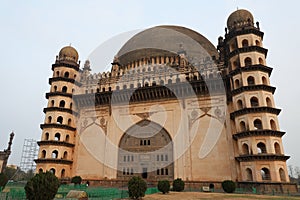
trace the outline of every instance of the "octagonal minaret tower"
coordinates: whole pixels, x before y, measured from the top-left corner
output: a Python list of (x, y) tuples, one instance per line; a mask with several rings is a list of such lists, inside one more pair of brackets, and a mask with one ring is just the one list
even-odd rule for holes
[(228, 17), (225, 39), (219, 39), (219, 49), (223, 51), (224, 61), (228, 68), (228, 74), (230, 79), (231, 91), (231, 97), (230, 98), (232, 107), (231, 118), (233, 130), (233, 137), (235, 141), (236, 159), (238, 166), (238, 181), (261, 182), (289, 182), (288, 172), (286, 165), (286, 161), (289, 157), (284, 155), (282, 140), (284, 133), (280, 131), (277, 115), (281, 112), (275, 106), (273, 95), (275, 91), (275, 87), (271, 87), (269, 78), (273, 69), (268, 67), (266, 63), (267, 50), (263, 46), (263, 37), (264, 33), (260, 31), (259, 23), (254, 24), (254, 19), (251, 13), (246, 10), (237, 10)]
[(75, 80), (79, 73), (78, 53), (73, 47), (68, 46), (61, 49), (58, 56), (56, 58), (56, 62), (52, 65), (53, 77), (49, 79), (50, 88), (50, 92), (45, 95), (48, 100), (47, 108), (44, 109), (45, 116), (45, 120), (43, 124), (41, 124), (42, 134), (41, 140), (37, 143), (40, 147), (37, 161), (37, 171), (51, 171), (59, 178), (66, 178), (72, 176), (72, 170), (73, 156), (76, 134), (75, 117), (76, 113), (74, 110), (72, 95), (79, 83)]

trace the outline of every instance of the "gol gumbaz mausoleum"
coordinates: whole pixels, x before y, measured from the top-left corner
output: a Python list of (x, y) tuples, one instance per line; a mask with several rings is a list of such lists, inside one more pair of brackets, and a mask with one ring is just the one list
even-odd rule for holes
[(88, 60), (81, 68), (78, 53), (72, 46), (63, 47), (52, 66), (53, 76), (49, 80), (50, 90), (46, 95), (49, 105), (44, 109), (45, 119), (41, 125), (42, 135), (38, 144), (40, 148), (37, 162), (37, 171), (51, 171), (59, 178), (65, 181), (77, 175), (93, 184), (105, 184), (109, 182), (117, 185), (137, 174), (149, 182), (164, 179), (181, 178), (188, 184), (198, 187), (208, 184), (219, 187), (221, 182), (227, 179), (237, 181), (240, 187), (262, 187), (266, 190), (287, 191), (296, 191), (296, 186), (290, 183), (286, 163), (289, 156), (285, 155), (282, 140), (284, 132), (280, 130), (278, 116), (281, 110), (277, 108), (273, 96), (276, 88), (270, 84), (272, 68), (267, 65), (266, 59), (268, 50), (263, 46), (264, 34), (250, 12), (246, 10), (237, 10), (228, 17), (225, 37), (219, 37), (217, 48), (202, 35), (195, 31), (184, 27), (170, 25), (153, 27), (140, 32), (128, 40), (117, 53), (111, 65), (111, 71), (95, 74), (90, 73), (92, 64)]

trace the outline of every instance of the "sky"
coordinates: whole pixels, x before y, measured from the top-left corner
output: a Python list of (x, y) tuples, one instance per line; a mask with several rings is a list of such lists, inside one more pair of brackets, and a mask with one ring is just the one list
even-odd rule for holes
[[(45, 93), (49, 91), (48, 79), (52, 76), (51, 66), (54, 62), (61, 48), (70, 44), (78, 50), (80, 59), (82, 64), (98, 46), (115, 36), (128, 31), (143, 29), (158, 25), (178, 25), (190, 28), (202, 34), (216, 46), (218, 37), (224, 36), (227, 17), (238, 8), (250, 10), (256, 21), (260, 22), (261, 29), (265, 34), (263, 43), (265, 48), (269, 49), (267, 59), (267, 65), (274, 68), (271, 77), (271, 84), (276, 87), (275, 98), (276, 107), (282, 109), (279, 117), (280, 129), (287, 132), (283, 139), (285, 154), (292, 156), (288, 161), (288, 165), (300, 166), (300, 153), (299, 149), (300, 139), (298, 124), (300, 109), (297, 105), (300, 101), (300, 91), (295, 80), (299, 80), (300, 67), (297, 61), (300, 42), (300, 30), (299, 11), (300, 1), (296, 0), (281, 1), (277, 0), (270, 1), (252, 0), (206, 0), (198, 1), (187, 0), (183, 1), (157, 0), (130, 0), (126, 1), (118, 0), (103, 1), (99, 0), (65, 0), (37, 1), (29, 0), (25, 1), (0, 1), (0, 68), (3, 75), (0, 79), (1, 90), (0, 109), (0, 150), (7, 148), (7, 143), (12, 130), (15, 134), (9, 164), (20, 164), (22, 148), (25, 139), (31, 139), (40, 140), (41, 132), (40, 125), (44, 119), (43, 109), (47, 104)], [(93, 72), (109, 68), (110, 62)], [(111, 52), (111, 61), (112, 59), (117, 52)]]

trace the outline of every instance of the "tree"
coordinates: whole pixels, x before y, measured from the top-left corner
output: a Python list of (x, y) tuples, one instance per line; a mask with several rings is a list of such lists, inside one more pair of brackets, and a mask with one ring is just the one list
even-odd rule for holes
[(25, 187), (26, 197), (29, 200), (50, 200), (54, 198), (58, 190), (60, 184), (58, 179), (55, 175), (48, 171), (44, 173), (42, 172), (36, 175), (28, 181)]
[(5, 174), (1, 173), (0, 174), (0, 188), (3, 188), (6, 184), (8, 182), (8, 178)]
[(83, 179), (79, 176), (74, 176), (73, 178), (72, 176), (71, 183), (77, 184), (75, 185), (81, 184), (82, 180)]
[(222, 186), (223, 190), (227, 193), (232, 193), (234, 192), (236, 187), (235, 182), (234, 182), (231, 180), (226, 180), (222, 182)]
[(164, 194), (168, 193), (170, 190), (170, 184), (168, 180), (160, 180), (162, 181), (158, 181), (158, 186), (157, 186), (159, 191), (163, 193)]
[(145, 193), (147, 189), (147, 185), (145, 181), (139, 177), (135, 176), (131, 178), (128, 183), (128, 187), (129, 197), (135, 199), (140, 199), (140, 198), (145, 196)]
[(178, 178), (174, 180), (173, 183), (173, 191), (178, 191), (179, 192), (184, 190), (185, 184), (182, 180), (181, 178)]

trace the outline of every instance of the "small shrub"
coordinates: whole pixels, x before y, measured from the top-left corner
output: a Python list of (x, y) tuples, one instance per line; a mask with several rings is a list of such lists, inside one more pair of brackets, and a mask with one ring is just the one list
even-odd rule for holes
[(184, 181), (180, 178), (178, 178), (174, 180), (173, 183), (173, 191), (178, 191), (179, 192), (184, 190), (185, 185)]
[(145, 196), (145, 193), (147, 189), (147, 185), (145, 181), (140, 177), (135, 176), (131, 178), (128, 183), (128, 187), (129, 197), (134, 199), (138, 199)]
[(81, 184), (82, 180), (83, 179), (79, 176), (74, 176), (73, 178), (72, 176), (71, 183), (73, 183), (77, 185)]
[(223, 190), (227, 193), (232, 193), (234, 192), (236, 187), (235, 182), (234, 182), (231, 180), (226, 180), (222, 182), (222, 186)]
[(169, 192), (170, 190), (170, 184), (168, 180), (162, 180), (158, 182), (158, 186), (157, 186), (159, 191), (163, 193), (164, 194)]
[(25, 187), (26, 197), (29, 200), (53, 200), (58, 190), (60, 184), (58, 179), (55, 175), (48, 171), (45, 173), (41, 173), (37, 174), (32, 178), (28, 181)]
[(0, 187), (3, 188), (6, 184), (8, 182), (8, 178), (5, 174), (1, 173), (0, 174)]

